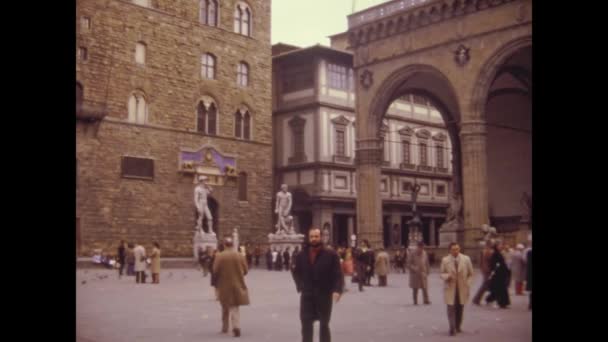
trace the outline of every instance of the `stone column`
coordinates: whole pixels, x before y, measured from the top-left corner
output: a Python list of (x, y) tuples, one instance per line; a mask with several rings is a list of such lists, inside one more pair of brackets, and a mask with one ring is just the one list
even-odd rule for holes
[(465, 231), (464, 236), (458, 238), (466, 246), (476, 246), (476, 239), (480, 237), (481, 233), (481, 225), (489, 222), (488, 197), (487, 162), (486, 140), (487, 142), (485, 121), (481, 120), (469, 120), (461, 122), (461, 129), (460, 136), (461, 140), (463, 187), (463, 203), (464, 225)]
[(431, 217), (430, 222), (429, 231), (430, 239), (429, 241), (431, 246), (436, 246), (437, 244), (435, 236), (436, 232), (435, 219)]
[(356, 146), (357, 174), (357, 218), (358, 240), (368, 239), (373, 249), (382, 246), (382, 204), (380, 196), (380, 165), (382, 157), (382, 151), (379, 139), (375, 137), (373, 138), (358, 138)]

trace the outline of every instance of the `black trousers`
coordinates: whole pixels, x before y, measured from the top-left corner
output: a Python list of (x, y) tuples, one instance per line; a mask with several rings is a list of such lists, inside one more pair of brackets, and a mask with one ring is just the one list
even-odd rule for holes
[(447, 305), (447, 309), (450, 331), (451, 333), (455, 330), (461, 330), (462, 321), (463, 317), (463, 305), (460, 301), (458, 291), (456, 288), (455, 300), (454, 305)]
[(119, 268), (119, 276), (122, 276), (123, 275), (123, 271), (125, 266), (125, 264), (124, 260), (119, 260), (120, 265)]
[(329, 323), (331, 317), (332, 305), (332, 295), (330, 294), (319, 295), (307, 294), (302, 294), (300, 302), (300, 315), (302, 330), (302, 342), (313, 342), (313, 323), (316, 319), (320, 321), (320, 342), (331, 342), (331, 337)]

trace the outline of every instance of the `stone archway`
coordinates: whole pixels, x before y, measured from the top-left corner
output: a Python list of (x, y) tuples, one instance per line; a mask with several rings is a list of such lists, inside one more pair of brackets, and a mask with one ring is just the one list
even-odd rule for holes
[(382, 121), (391, 103), (402, 95), (409, 93), (418, 94), (430, 99), (441, 114), (446, 124), (453, 150), (452, 159), (454, 174), (453, 180), (454, 188), (453, 192), (461, 194), (462, 190), (460, 152), (460, 144), (458, 124), (460, 120), (460, 111), (457, 96), (452, 84), (442, 72), (433, 66), (420, 64), (413, 64), (401, 68), (391, 73), (378, 87), (369, 103), (368, 111), (357, 111), (357, 121), (367, 123), (357, 126), (357, 173), (358, 189), (357, 212), (357, 224), (360, 228), (359, 233), (362, 239), (367, 239), (375, 246), (381, 245), (383, 240), (383, 223), (381, 203), (377, 181), (380, 173), (379, 163), (381, 156), (381, 135)]

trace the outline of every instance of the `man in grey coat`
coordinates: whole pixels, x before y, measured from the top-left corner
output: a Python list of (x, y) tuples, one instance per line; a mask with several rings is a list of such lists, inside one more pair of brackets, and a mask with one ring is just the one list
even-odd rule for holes
[(427, 276), (430, 270), (430, 266), (428, 256), (424, 248), (424, 244), (421, 240), (417, 245), (417, 248), (408, 259), (408, 268), (410, 271), (409, 284), (413, 291), (413, 295), (414, 305), (417, 305), (417, 301), (418, 289), (422, 289), (423, 294), (424, 304), (430, 304), (427, 288), (428, 288)]

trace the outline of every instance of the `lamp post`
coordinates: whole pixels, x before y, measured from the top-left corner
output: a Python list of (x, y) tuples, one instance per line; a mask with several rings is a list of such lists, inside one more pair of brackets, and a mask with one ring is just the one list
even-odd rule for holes
[(415, 183), (412, 190), (412, 204), (413, 218), (407, 222), (409, 230), (409, 249), (411, 250), (415, 249), (417, 244), (421, 239), (420, 229), (422, 222), (417, 211), (417, 196), (419, 192), (421, 187), (419, 184)]

